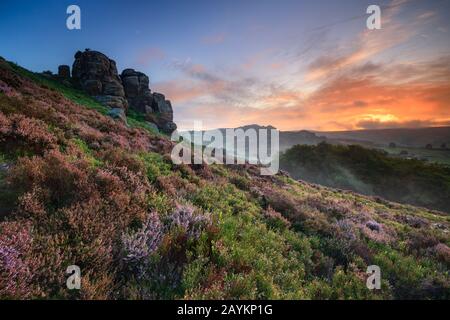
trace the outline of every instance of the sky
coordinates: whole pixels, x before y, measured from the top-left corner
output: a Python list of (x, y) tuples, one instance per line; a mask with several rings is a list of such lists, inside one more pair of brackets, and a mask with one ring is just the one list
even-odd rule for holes
[[(313, 0), (276, 0), (141, 1), (133, 0), (48, 1), (0, 0), (0, 55), (33, 71), (56, 70), (59, 64), (72, 65), (74, 53), (85, 48), (101, 51), (117, 62), (119, 72), (130, 67), (150, 75), (150, 90), (163, 93), (173, 104), (175, 121), (180, 129), (191, 129), (196, 121), (201, 121), (205, 129), (232, 127), (250, 124), (272, 125), (281, 130), (307, 130), (329, 131), (399, 127), (450, 126), (450, 0)], [(68, 30), (66, 26), (66, 9), (73, 3), (81, 8), (81, 30)], [(381, 6), (381, 30), (370, 30), (366, 27), (367, 7), (374, 4)]]

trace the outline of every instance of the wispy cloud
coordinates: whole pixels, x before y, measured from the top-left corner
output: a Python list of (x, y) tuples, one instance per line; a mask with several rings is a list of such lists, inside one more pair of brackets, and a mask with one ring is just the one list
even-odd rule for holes
[[(239, 82), (227, 81), (205, 71), (200, 75), (195, 71), (195, 79), (213, 79), (213, 81), (192, 81), (188, 87), (178, 88), (175, 82), (167, 86), (167, 90), (173, 89), (172, 94), (179, 99), (186, 99), (187, 106), (176, 111), (176, 116), (182, 127), (191, 127), (194, 120), (202, 119), (208, 128), (243, 125), (250, 123), (270, 124), (285, 130), (293, 130), (302, 128), (320, 130), (335, 130), (383, 127), (442, 125), (447, 124), (450, 119), (450, 79), (449, 57), (442, 57), (441, 59), (405, 65), (399, 64), (378, 64), (368, 63), (348, 69), (338, 77), (330, 78), (311, 94), (305, 95), (299, 90), (291, 90), (281, 87), (273, 87), (255, 81), (245, 87)], [(245, 94), (234, 96), (234, 87), (240, 92), (252, 87), (265, 88), (265, 95), (253, 94), (251, 89)], [(183, 80), (177, 83), (188, 83)]]
[(393, 1), (395, 5), (389, 7), (382, 12), (382, 30), (371, 30), (365, 29), (356, 39), (351, 47), (346, 46), (342, 46), (343, 49), (337, 47), (333, 53), (319, 57), (310, 64), (305, 78), (309, 81), (313, 81), (328, 77), (331, 75), (344, 69), (365, 61), (384, 51), (408, 40), (415, 34), (415, 28), (410, 24), (402, 24), (396, 21), (395, 17), (404, 2)]
[[(266, 48), (241, 59), (239, 66), (218, 69), (189, 60), (174, 61), (171, 66), (179, 72), (179, 77), (170, 81), (156, 84), (157, 89), (165, 93), (174, 101), (176, 121), (181, 128), (191, 128), (194, 120), (203, 120), (207, 128), (240, 126), (251, 123), (270, 124), (284, 130), (306, 129), (323, 130), (336, 130), (383, 127), (440, 125), (447, 124), (450, 119), (450, 55), (432, 59), (379, 59), (390, 50), (413, 40), (420, 32), (420, 26), (435, 18), (435, 11), (423, 11), (416, 20), (398, 19), (397, 15), (409, 1), (398, 0), (391, 3), (383, 12), (382, 30), (363, 30), (358, 34), (342, 43), (335, 43), (335, 49), (330, 51), (330, 44), (321, 45), (327, 39), (326, 30), (314, 31), (302, 45), (294, 45), (290, 48)], [(312, 54), (325, 51), (330, 52), (311, 59)]]

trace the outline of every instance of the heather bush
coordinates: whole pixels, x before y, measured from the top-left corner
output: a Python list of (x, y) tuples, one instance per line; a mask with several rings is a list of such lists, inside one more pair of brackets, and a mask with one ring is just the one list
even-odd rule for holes
[(189, 182), (185, 179), (183, 179), (179, 174), (173, 174), (169, 176), (161, 176), (156, 179), (156, 185), (160, 191), (174, 198), (180, 198), (187, 197), (192, 194), (197, 190), (197, 186)]
[(15, 94), (15, 90), (9, 86), (4, 82), (1, 79), (0, 82), (0, 93), (2, 93), (6, 95), (8, 97), (13, 97)]
[(150, 211), (154, 211), (159, 213), (161, 216), (165, 216), (169, 214), (175, 209), (176, 205), (176, 201), (170, 196), (164, 193), (153, 190), (152, 189), (147, 196), (147, 206)]
[(416, 255), (419, 255), (424, 252), (425, 249), (431, 248), (439, 244), (439, 241), (434, 235), (426, 233), (425, 234), (419, 231), (413, 230), (407, 234), (408, 239), (407, 242), (408, 251)]
[(322, 212), (337, 218), (342, 218), (348, 215), (352, 212), (353, 204), (349, 200), (333, 199), (327, 198), (320, 196), (311, 196), (306, 199), (306, 203), (311, 207), (315, 208)]
[(196, 214), (192, 206), (178, 206), (174, 212), (169, 216), (167, 218), (167, 223), (170, 227), (182, 232), (188, 240), (195, 240), (199, 238), (202, 232), (211, 222), (210, 216), (203, 214)]
[(283, 230), (289, 228), (292, 224), (278, 212), (273, 209), (269, 206), (266, 210), (264, 210), (263, 214), (267, 221), (268, 226), (272, 228)]
[(395, 231), (390, 228), (375, 221), (371, 220), (359, 226), (363, 234), (369, 239), (377, 242), (386, 243), (390, 243), (396, 239), (396, 235)]
[(184, 266), (188, 259), (188, 251), (191, 246), (195, 246), (195, 243), (210, 223), (209, 217), (202, 214), (196, 214), (192, 206), (178, 206), (175, 211), (165, 218), (163, 223), (156, 213), (150, 213), (142, 227), (135, 232), (122, 235), (122, 242), (123, 249), (122, 253), (124, 268), (132, 274), (131, 282), (141, 297), (152, 298), (165, 298), (178, 292)]
[(89, 163), (91, 167), (97, 167), (102, 165), (102, 161), (101, 161), (94, 156), (93, 152), (89, 147), (83, 140), (76, 138), (71, 141), (80, 151), (78, 154), (75, 150), (71, 149), (67, 152), (71, 155), (76, 155), (78, 159), (79, 158), (83, 158)]
[(328, 256), (324, 255), (321, 251), (317, 250), (315, 250), (312, 256), (312, 267), (311, 271), (315, 276), (329, 280), (331, 280), (334, 270), (334, 263), (335, 265), (334, 259)]
[(92, 193), (93, 186), (89, 182), (88, 169), (89, 165), (86, 161), (80, 160), (72, 161), (66, 156), (57, 151), (52, 151), (41, 157), (21, 158), (11, 171), (9, 177), (12, 187), (24, 191), (30, 190), (37, 186), (41, 188), (47, 205), (59, 207), (76, 200), (83, 200), (89, 197)]
[(447, 294), (450, 287), (450, 283), (438, 273), (431, 270), (436, 270), (436, 266), (421, 258), (405, 255), (384, 245), (374, 257), (374, 264), (379, 265), (384, 274), (383, 278), (387, 280), (392, 287), (393, 294), (398, 299), (424, 299), (434, 297), (440, 297), (444, 298)]
[(172, 174), (171, 168), (171, 164), (165, 161), (161, 155), (156, 153), (150, 153), (142, 153), (140, 156), (144, 162), (148, 179), (152, 182), (155, 182), (158, 177)]
[(6, 135), (9, 134), (9, 133), (11, 129), (11, 120), (1, 112), (0, 113), (0, 142), (4, 142), (6, 138)]
[(337, 268), (334, 273), (331, 281), (317, 280), (312, 281), (307, 287), (306, 289), (311, 299), (334, 300), (356, 300), (389, 299), (391, 298), (391, 294), (388, 288), (384, 287), (381, 291), (368, 290), (366, 286), (364, 272), (355, 270), (349, 270), (345, 271), (341, 268)]
[(446, 245), (442, 243), (439, 243), (432, 248), (432, 253), (435, 254), (439, 261), (441, 261), (446, 264), (447, 268), (448, 267), (450, 266), (450, 248)]
[(2, 143), (2, 148), (4, 152), (6, 151), (10, 153), (14, 150), (17, 154), (28, 154), (26, 153), (42, 154), (46, 151), (55, 147), (56, 137), (50, 133), (45, 123), (39, 120), (30, 118), (20, 115), (13, 115), (8, 119), (3, 114), (0, 118), (0, 140)]
[(145, 166), (143, 162), (140, 157), (134, 154), (119, 148), (105, 148), (98, 152), (98, 156), (105, 162), (116, 167), (125, 167), (129, 170), (136, 173), (141, 173), (145, 172)]
[(32, 243), (32, 238), (29, 224), (23, 224), (16, 222), (0, 222), (0, 299), (24, 299), (32, 297), (36, 292), (36, 288), (32, 286), (33, 276), (35, 270), (36, 264), (30, 254)]
[(264, 188), (262, 191), (262, 204), (266, 209), (268, 205), (280, 213), (290, 222), (295, 230), (307, 233), (315, 233), (319, 232), (326, 235), (330, 233), (331, 229), (329, 222), (327, 220), (327, 215), (315, 208), (311, 208), (306, 201), (287, 190), (278, 190), (274, 188)]
[(240, 189), (246, 191), (250, 190), (251, 182), (249, 179), (244, 176), (239, 175), (235, 175), (229, 178), (230, 182)]
[(139, 280), (145, 279), (146, 275), (151, 274), (151, 263), (150, 256), (158, 250), (165, 232), (164, 227), (156, 213), (150, 213), (147, 218), (141, 229), (134, 233), (130, 234), (125, 234), (122, 236), (123, 252), (123, 260), (126, 268)]
[(100, 143), (105, 136), (105, 134), (96, 128), (88, 125), (84, 122), (80, 121), (73, 130), (74, 134), (78, 135), (78, 136), (89, 144), (96, 142)]

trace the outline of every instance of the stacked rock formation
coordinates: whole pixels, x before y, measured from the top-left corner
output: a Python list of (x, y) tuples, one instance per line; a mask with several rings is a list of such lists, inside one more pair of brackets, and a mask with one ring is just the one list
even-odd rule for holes
[(136, 71), (132, 69), (126, 69), (122, 72), (121, 77), (125, 92), (130, 108), (137, 112), (144, 113), (149, 121), (156, 124), (158, 128), (165, 132), (172, 132), (177, 128), (173, 120), (173, 109), (170, 101), (165, 99), (165, 95), (158, 93), (151, 93), (149, 86), (149, 80), (148, 76), (141, 72)]
[(128, 105), (120, 78), (117, 71), (116, 63), (100, 52), (87, 50), (83, 52), (78, 51), (75, 55), (75, 61), (72, 70), (72, 76), (74, 80), (81, 88), (84, 91), (95, 98), (100, 102), (112, 108), (120, 108), (126, 110)]
[[(149, 80), (148, 76), (141, 72), (136, 71), (132, 69), (125, 69), (119, 77), (117, 70), (116, 63), (105, 55), (97, 51), (92, 51), (87, 49), (83, 52), (79, 51), (75, 54), (75, 60), (72, 70), (72, 80), (78, 87), (101, 103), (112, 108), (110, 113), (114, 118), (122, 120), (126, 119), (125, 114), (129, 108), (137, 112), (145, 114), (146, 119), (160, 130), (166, 133), (171, 133), (176, 129), (176, 125), (173, 121), (173, 110), (170, 101), (166, 100), (164, 95), (159, 93), (152, 93), (149, 87)], [(60, 71), (61, 74), (66, 74), (67, 70), (65, 66), (61, 66)]]
[(143, 113), (152, 112), (147, 108), (151, 109), (153, 98), (151, 91), (149, 88), (149, 78), (144, 73), (136, 71), (132, 69), (124, 69), (121, 75), (121, 78), (127, 100), (132, 109), (135, 111)]

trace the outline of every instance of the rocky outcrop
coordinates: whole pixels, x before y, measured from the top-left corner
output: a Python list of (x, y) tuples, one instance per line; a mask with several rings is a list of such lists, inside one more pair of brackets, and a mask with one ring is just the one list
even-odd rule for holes
[(110, 59), (105, 55), (96, 51), (85, 50), (84, 52), (78, 51), (75, 55), (75, 61), (72, 70), (72, 76), (75, 83), (84, 91), (98, 100), (99, 102), (112, 108), (120, 108), (125, 110), (128, 108), (128, 104), (122, 84), (117, 69), (115, 61)]
[(149, 87), (149, 80), (148, 76), (141, 72), (136, 71), (132, 69), (126, 69), (121, 73), (121, 78), (124, 89), (130, 108), (138, 112), (146, 113), (149, 110), (147, 109), (152, 107), (153, 100), (153, 96)]
[[(125, 69), (119, 77), (115, 61), (110, 59), (102, 53), (86, 49), (84, 52), (78, 51), (75, 55), (75, 60), (72, 70), (72, 82), (83, 91), (92, 96), (102, 104), (107, 106), (112, 109), (108, 114), (112, 117), (121, 121), (126, 122), (126, 112), (130, 109), (139, 113), (145, 114), (147, 121), (156, 125), (158, 131), (170, 134), (176, 129), (176, 125), (173, 121), (173, 109), (170, 101), (166, 99), (164, 95), (159, 93), (152, 93), (149, 87), (149, 77), (144, 73), (130, 69)], [(61, 65), (58, 69), (58, 74), (61, 78), (65, 78), (68, 72), (70, 76), (70, 67)]]
[(158, 129), (166, 133), (170, 133), (176, 130), (176, 125), (173, 121), (173, 109), (170, 101), (166, 99), (164, 95), (159, 93), (152, 93), (149, 87), (149, 80), (148, 76), (141, 72), (130, 69), (125, 69), (121, 75), (122, 82), (129, 106), (133, 111), (144, 113), (147, 119), (157, 125)]
[(173, 121), (173, 109), (170, 101), (165, 99), (164, 95), (160, 93), (153, 93), (153, 100), (152, 107), (153, 113), (149, 114), (149, 113), (146, 114), (150, 121), (155, 114), (157, 115), (156, 119), (153, 119), (154, 121), (163, 132), (170, 133), (176, 130), (176, 125)]

